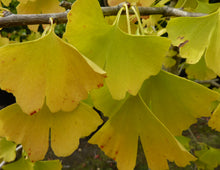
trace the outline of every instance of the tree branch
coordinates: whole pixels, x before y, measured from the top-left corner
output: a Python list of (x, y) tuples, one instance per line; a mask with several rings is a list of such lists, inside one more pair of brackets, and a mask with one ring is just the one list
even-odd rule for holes
[[(41, 14), (11, 14), (6, 12), (4, 16), (0, 18), (0, 27), (6, 27), (22, 25), (47, 24), (51, 24), (49, 18), (53, 18), (54, 19), (54, 23), (66, 23), (67, 21), (67, 15), (68, 11), (65, 12), (61, 13)], [(142, 16), (159, 14), (165, 16), (188, 17), (198, 17), (203, 16), (208, 14), (187, 12), (179, 9), (166, 6), (164, 7), (138, 7), (140, 12), (141, 17)], [(117, 15), (117, 14), (121, 7), (121, 5), (117, 5), (119, 6), (109, 7), (102, 7), (103, 15), (106, 16)], [(69, 3), (65, 1), (63, 1), (60, 5), (66, 8), (71, 8), (71, 3)], [(131, 9), (130, 14), (134, 14), (134, 13)]]

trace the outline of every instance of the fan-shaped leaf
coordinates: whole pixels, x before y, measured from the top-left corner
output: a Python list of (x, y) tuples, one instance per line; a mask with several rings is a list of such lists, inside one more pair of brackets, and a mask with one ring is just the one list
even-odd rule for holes
[[(139, 96), (134, 97), (129, 97), (125, 99), (123, 105), (119, 101), (118, 104), (122, 106), (117, 108), (119, 109), (113, 114), (108, 113), (106, 114), (112, 115), (106, 124), (91, 138), (89, 142), (96, 144), (109, 156), (117, 161), (117, 165), (120, 170), (129, 170), (134, 168), (137, 151), (137, 145), (139, 135), (147, 160), (150, 169), (159, 170), (168, 169), (167, 159), (171, 161), (175, 161), (177, 165), (181, 166), (185, 166), (191, 161), (196, 159), (186, 151), (169, 131), (163, 124), (150, 110), (143, 102)], [(109, 104), (116, 102), (109, 100)]]
[(86, 1), (88, 0), (81, 0), (75, 2), (68, 16), (67, 30), (64, 36), (68, 41), (75, 46), (84, 54), (97, 64), (108, 72), (108, 78), (106, 79), (106, 83), (109, 88), (111, 93), (115, 99), (123, 99), (127, 91), (132, 95), (136, 95), (144, 80), (158, 73), (162, 65), (165, 56), (171, 43), (165, 38), (154, 36), (142, 36), (130, 35), (123, 32), (118, 28), (117, 24), (110, 25), (106, 24), (100, 7), (97, 0)]
[(183, 130), (185, 130), (192, 124), (196, 122), (198, 117), (205, 117), (210, 116), (213, 109), (212, 102), (218, 100), (220, 96), (217, 92), (212, 91), (207, 88), (203, 86), (188, 80), (176, 76), (162, 70), (157, 76), (152, 77), (145, 82), (142, 89), (141, 94), (144, 100), (151, 110), (164, 124), (175, 136), (180, 136)]
[(30, 116), (22, 112), (21, 108), (16, 104), (14, 104), (5, 108), (0, 111), (0, 136), (6, 136), (10, 140), (14, 141), (18, 144), (22, 144), (25, 150), (28, 154), (31, 160), (35, 161), (43, 159), (47, 151), (49, 142), (49, 130), (51, 127), (51, 144), (52, 148), (57, 156), (66, 156), (71, 154), (78, 146), (79, 142), (79, 138), (83, 137), (90, 134), (91, 132), (96, 130), (97, 126), (102, 123), (98, 115), (93, 109), (88, 106), (84, 104), (80, 104), (74, 111), (70, 112), (59, 112), (52, 114), (49, 110), (46, 105), (38, 112), (40, 113)]
[(172, 41), (173, 45), (178, 46), (180, 49), (180, 53), (181, 57), (186, 58), (187, 63), (194, 64), (198, 62), (202, 56), (205, 50), (210, 42), (210, 39), (215, 28), (218, 17), (218, 13), (217, 12), (207, 16), (199, 17), (180, 17), (172, 19), (171, 20), (168, 24), (167, 29), (169, 37)]
[(91, 89), (101, 87), (106, 74), (93, 63), (84, 57), (72, 46), (66, 43), (55, 35), (52, 28), (49, 33), (39, 39), (33, 41), (8, 45), (0, 48), (0, 87), (4, 90), (11, 92), (15, 95), (17, 103), (19, 104), (24, 112), (28, 114), (33, 114), (40, 110), (46, 97), (46, 103), (52, 112), (56, 112), (60, 110), (67, 111), (71, 111), (78, 105), (79, 101), (87, 98), (88, 93)]

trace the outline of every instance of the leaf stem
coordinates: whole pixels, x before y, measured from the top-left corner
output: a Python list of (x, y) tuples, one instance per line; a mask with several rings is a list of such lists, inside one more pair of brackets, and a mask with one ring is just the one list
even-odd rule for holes
[(127, 22), (128, 34), (131, 34), (131, 28), (130, 24), (129, 11), (127, 3), (124, 3), (123, 6), (125, 7), (126, 13)]
[(136, 17), (138, 21), (138, 24), (140, 28), (141, 35), (144, 35), (144, 31), (142, 26), (140, 18), (139, 11), (137, 13), (138, 8), (136, 8), (133, 6), (130, 8), (133, 10)]
[(124, 7), (122, 7), (118, 12), (118, 13), (114, 22), (113, 25), (117, 25), (118, 26), (120, 18), (121, 15), (123, 10), (124, 10)]

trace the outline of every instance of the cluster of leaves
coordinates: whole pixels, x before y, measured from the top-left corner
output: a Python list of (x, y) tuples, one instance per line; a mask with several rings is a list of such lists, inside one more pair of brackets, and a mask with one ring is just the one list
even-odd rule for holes
[[(50, 144), (55, 154), (64, 157), (69, 155), (78, 148), (80, 138), (87, 136), (96, 130), (103, 122), (93, 107), (101, 111), (109, 120), (90, 138), (89, 143), (96, 144), (110, 157), (116, 161), (118, 169), (127, 170), (135, 168), (139, 138), (144, 151), (149, 168), (153, 170), (169, 169), (167, 161), (174, 162), (181, 167), (188, 165), (192, 161), (196, 161), (198, 167), (205, 169), (213, 169), (220, 164), (218, 157), (220, 153), (218, 149), (202, 144), (200, 150), (191, 155), (187, 139), (182, 136), (182, 132), (187, 129), (201, 117), (211, 117), (208, 123), (210, 127), (220, 131), (220, 94), (190, 80), (208, 80), (220, 75), (219, 51), (220, 17), (220, 4), (211, 4), (206, 0), (179, 0), (175, 7), (197, 12), (210, 13), (206, 16), (194, 18), (190, 17), (168, 18), (159, 15), (140, 18), (134, 7), (135, 15), (120, 16), (123, 10), (129, 11), (125, 4), (116, 17), (103, 17), (102, 11), (97, 0), (77, 0), (68, 14), (68, 22), (62, 39), (55, 34), (55, 25), (43, 26), (44, 34), (25, 32), (25, 42), (20, 43), (21, 39), (12, 43), (8, 39), (0, 37), (0, 88), (14, 95), (17, 103), (4, 108), (0, 112), (0, 158), (7, 162), (13, 161), (15, 157), (15, 149), (17, 144), (21, 144), (24, 149), (21, 159), (3, 167), (5, 169), (49, 169), (61, 169), (60, 161), (39, 161), (43, 160)], [(60, 12), (64, 10), (58, 6), (59, 2), (52, 0), (21, 0), (17, 8), (17, 13), (39, 13)], [(163, 6), (169, 2), (168, 0), (154, 1), (130, 0), (131, 4), (135, 3), (142, 6)], [(167, 72), (174, 64), (179, 69), (185, 68), (189, 80)], [(108, 0), (109, 5), (115, 5), (122, 1)], [(175, 57), (187, 59), (179, 65)], [(10, 1), (2, 0), (3, 4), (7, 6)], [(36, 31), (36, 27), (31, 26), (30, 30)], [(64, 30), (64, 24), (59, 29)], [(177, 48), (170, 48), (171, 44)], [(62, 33), (57, 32), (62, 38)], [(169, 37), (163, 37), (167, 33)]]

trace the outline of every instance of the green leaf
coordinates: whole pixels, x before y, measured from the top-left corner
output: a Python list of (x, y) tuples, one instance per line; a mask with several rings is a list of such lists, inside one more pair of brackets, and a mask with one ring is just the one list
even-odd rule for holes
[(175, 8), (182, 8), (190, 10), (194, 10), (197, 6), (198, 5), (198, 1), (196, 0), (178, 0), (177, 4), (176, 4)]
[(62, 168), (61, 162), (59, 160), (45, 161), (38, 161), (34, 163), (29, 160), (30, 159), (25, 159), (23, 156), (22, 158), (15, 162), (8, 164), (4, 166), (3, 167), (4, 170), (61, 170)]
[(7, 162), (13, 161), (16, 157), (16, 144), (14, 142), (8, 141), (4, 138), (1, 138), (0, 136), (0, 158), (4, 158), (2, 159)]
[[(125, 170), (129, 170), (134, 168), (136, 160), (138, 138), (139, 136), (147, 159), (147, 161), (150, 169), (157, 169), (159, 170), (168, 169), (167, 160), (175, 161), (177, 165), (182, 166), (186, 166), (190, 161), (194, 161), (196, 159), (186, 151), (170, 132), (164, 125), (150, 110), (147, 105), (145, 105), (139, 96), (134, 97), (130, 96), (124, 100), (123, 105), (119, 101), (118, 104), (121, 105), (115, 113), (116, 114), (112, 114), (110, 118), (107, 122), (89, 141), (89, 142), (94, 144), (98, 144), (101, 149), (110, 157), (117, 161), (118, 169)], [(110, 105), (116, 101), (109, 100)]]
[(200, 17), (181, 17), (175, 18), (170, 20), (167, 27), (168, 37), (172, 40), (172, 44), (179, 47), (180, 49), (180, 53), (181, 57), (186, 58), (186, 62), (190, 64), (194, 64), (198, 62), (204, 53), (205, 49), (206, 49), (210, 42), (210, 39), (215, 28), (218, 17), (218, 13), (216, 12), (214, 13), (206, 16)]
[(82, 103), (74, 111), (68, 112), (63, 112), (51, 113), (46, 105), (37, 114), (30, 116), (22, 112), (19, 106), (16, 104), (11, 105), (5, 108), (0, 111), (0, 136), (5, 136), (10, 140), (14, 141), (18, 144), (22, 144), (23, 147), (32, 161), (42, 160), (47, 152), (49, 143), (49, 129), (51, 129), (51, 145), (54, 152), (57, 156), (67, 156), (71, 154), (78, 146), (79, 142), (79, 138), (87, 136), (94, 131), (102, 122), (100, 118), (96, 112), (90, 107)]
[(32, 162), (28, 160), (23, 157), (22, 158), (15, 162), (10, 164), (8, 164), (4, 166), (3, 167), (4, 170), (33, 170), (33, 164)]
[(205, 117), (210, 116), (213, 109), (214, 101), (218, 100), (220, 96), (218, 93), (211, 90), (203, 86), (196, 83), (180, 77), (174, 75), (164, 71), (162, 71), (156, 76), (154, 76), (147, 80), (146, 80), (140, 93), (144, 100), (151, 110), (164, 124), (175, 136), (180, 136), (183, 130), (186, 130), (192, 124), (197, 122), (197, 117)]
[(213, 79), (217, 76), (212, 70), (208, 68), (205, 62), (205, 60), (204, 55), (199, 61), (198, 63), (186, 66), (185, 71), (187, 74), (189, 79), (208, 80)]
[(208, 149), (203, 150), (199, 151), (195, 151), (195, 154), (198, 158), (198, 163), (203, 164), (204, 168), (208, 170), (214, 170), (214, 168), (216, 168), (219, 164), (220, 166), (220, 149), (218, 149), (208, 146)]
[(62, 168), (61, 162), (58, 160), (54, 160), (50, 161), (38, 161), (34, 163), (34, 170), (61, 170)]
[(100, 7), (97, 0), (92, 0), (88, 1), (86, 0), (79, 0), (74, 3), (71, 10), (68, 14), (68, 21), (66, 30), (64, 37), (70, 43), (77, 47), (79, 50), (102, 68), (105, 69), (108, 74), (108, 78), (106, 79), (106, 83), (114, 99), (122, 99), (125, 97), (127, 90), (131, 95), (136, 95), (140, 88), (144, 80), (148, 78), (152, 75), (156, 75), (159, 71), (162, 65), (165, 56), (170, 46), (170, 41), (166, 38), (154, 36), (144, 36), (130, 35), (120, 30), (116, 23), (112, 25), (107, 24), (104, 18)]
[(24, 112), (31, 115), (39, 111), (42, 107), (45, 101), (52, 113), (60, 110), (67, 111), (71, 111), (76, 108), (81, 100), (86, 99), (90, 90), (101, 87), (106, 73), (88, 59), (83, 56), (72, 46), (68, 44), (54, 34), (53, 28), (50, 28), (49, 33), (36, 40), (22, 43), (11, 44), (0, 48), (0, 88), (14, 94), (16, 98), (16, 101), (21, 107)]
[(220, 3), (214, 3), (204, 2), (198, 1), (198, 5), (196, 9), (195, 8), (195, 12), (206, 13), (210, 13), (214, 12), (220, 7)]

